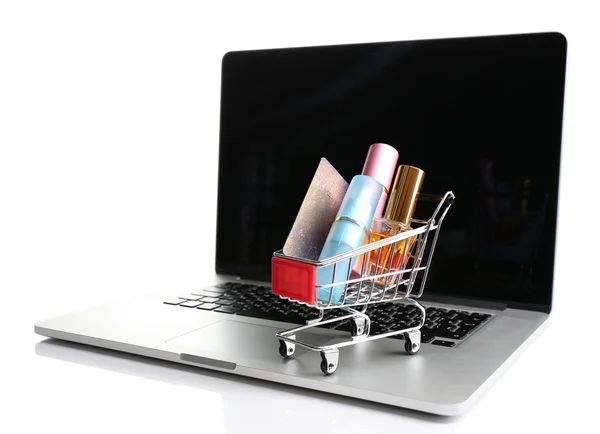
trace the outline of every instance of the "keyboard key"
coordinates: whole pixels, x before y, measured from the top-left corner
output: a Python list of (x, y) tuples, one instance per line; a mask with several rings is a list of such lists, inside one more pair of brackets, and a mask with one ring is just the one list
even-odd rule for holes
[(437, 337), (448, 338), (459, 340), (461, 340), (465, 338), (468, 334), (469, 333), (463, 330), (464, 329), (460, 329), (455, 331), (445, 330), (434, 330), (433, 332)]
[(226, 313), (230, 314), (234, 314), (240, 311), (239, 310), (239, 309), (233, 307), (227, 306), (221, 306), (214, 310), (216, 312)]
[(218, 286), (212, 286), (214, 287), (210, 287), (204, 288), (201, 290), (204, 292), (209, 292), (215, 294), (219, 294), (226, 293), (228, 290), (226, 288), (222, 288)]
[(193, 295), (200, 297), (214, 297), (219, 296), (219, 294), (204, 290), (201, 290), (193, 291), (192, 294)]
[(198, 309), (207, 310), (213, 310), (219, 307), (217, 304), (209, 303), (205, 303), (198, 306), (197, 307)]
[(224, 282), (222, 283), (216, 284), (215, 287), (227, 289), (233, 289), (238, 288), (242, 286), (244, 286), (246, 285), (238, 282)]
[(478, 313), (474, 313), (470, 315), (470, 318), (475, 322), (482, 322), (487, 320), (491, 315), (481, 314)]
[(202, 300), (203, 302), (208, 303), (214, 303), (218, 301), (218, 298), (212, 297), (203, 297)]
[(421, 342), (424, 343), (429, 343), (436, 338), (435, 337), (435, 336), (430, 335), (421, 333)]
[(185, 300), (198, 300), (202, 298), (202, 296), (194, 294), (186, 294), (178, 297)]
[(178, 305), (186, 301), (185, 299), (177, 298), (173, 298), (162, 302), (165, 304), (174, 305)]
[(194, 308), (202, 304), (204, 304), (200, 301), (189, 300), (182, 303), (179, 305), (182, 306), (190, 308)]
[(442, 340), (435, 340), (431, 343), (434, 345), (448, 347), (453, 347), (457, 344), (454, 342)]
[(234, 304), (235, 303), (234, 300), (228, 299), (220, 299), (215, 303), (223, 306), (229, 306)]
[(256, 309), (243, 309), (245, 310), (240, 310), (237, 315), (257, 318), (263, 318), (266, 314), (260, 310)]

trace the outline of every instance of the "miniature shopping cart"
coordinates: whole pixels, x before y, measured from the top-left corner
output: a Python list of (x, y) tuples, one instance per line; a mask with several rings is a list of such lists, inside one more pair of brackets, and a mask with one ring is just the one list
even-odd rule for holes
[[(442, 223), (455, 198), (451, 190), (443, 196), (427, 196), (438, 204), (429, 220), (412, 220), (413, 229), (363, 246), (322, 261), (307, 260), (286, 256), (280, 251), (275, 252), (272, 261), (272, 291), (283, 298), (318, 309), (319, 317), (307, 320), (305, 325), (277, 333), (280, 355), (286, 359), (294, 354), (296, 344), (321, 353), (321, 370), (327, 375), (334, 373), (338, 366), (339, 348), (359, 343), (404, 334), (406, 352), (411, 355), (419, 352), (421, 337), (420, 329), (425, 322), (426, 309), (417, 301), (422, 295)], [(421, 319), (418, 326), (370, 335), (370, 317), (365, 313), (369, 304), (399, 301), (412, 304), (421, 311)], [(313, 345), (296, 339), (296, 333), (321, 325), (350, 321), (351, 339), (322, 346)], [(339, 316), (325, 319), (325, 312), (330, 309), (340, 309)], [(331, 276), (330, 280), (322, 282), (322, 275)], [(358, 261), (360, 272), (355, 271)], [(417, 292), (413, 287), (418, 280)]]

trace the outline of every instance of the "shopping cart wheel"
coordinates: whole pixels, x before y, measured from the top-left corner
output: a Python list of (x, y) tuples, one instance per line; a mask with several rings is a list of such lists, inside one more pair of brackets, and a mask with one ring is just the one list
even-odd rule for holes
[[(287, 358), (293, 355), (295, 351), (295, 344), (283, 340), (279, 340), (279, 352), (282, 357)], [(295, 339), (294, 335), (289, 336), (293, 339)]]
[(353, 318), (350, 323), (350, 327), (351, 335), (355, 337), (365, 335), (367, 332), (367, 326), (366, 322), (364, 318)]
[(336, 370), (338, 366), (339, 352), (336, 348), (332, 350), (322, 351), (321, 356), (322, 360), (320, 365), (321, 369), (324, 374), (329, 375), (333, 374)]
[(404, 334), (405, 342), (405, 350), (408, 354), (413, 355), (418, 352), (420, 348), (421, 336), (421, 332), (418, 330), (414, 331), (408, 332)]

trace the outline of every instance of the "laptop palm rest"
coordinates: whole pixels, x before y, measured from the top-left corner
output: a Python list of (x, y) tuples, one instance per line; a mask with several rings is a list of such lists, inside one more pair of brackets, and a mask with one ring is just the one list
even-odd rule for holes
[[(222, 320), (168, 340), (167, 344), (176, 348), (180, 355), (180, 360), (206, 366), (233, 370), (239, 365), (244, 366), (266, 368), (281, 368), (282, 363), (293, 362), (310, 350), (297, 346), (293, 359), (283, 360), (278, 352), (278, 341), (274, 334), (281, 329), (266, 326), (228, 320)], [(303, 340), (314, 345), (321, 345), (330, 340), (331, 336), (305, 332), (301, 334)]]

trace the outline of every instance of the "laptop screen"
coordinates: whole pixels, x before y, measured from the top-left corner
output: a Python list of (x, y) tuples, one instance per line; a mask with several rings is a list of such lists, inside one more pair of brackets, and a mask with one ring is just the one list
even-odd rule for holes
[[(321, 157), (326, 157), (348, 182), (361, 171), (370, 144), (378, 142), (388, 143), (399, 151), (399, 164), (417, 166), (426, 172), (422, 193), (441, 194), (452, 189), (457, 199), (444, 221), (427, 281), (426, 293), (504, 301), (514, 305), (532, 305), (548, 311), (552, 293), (566, 53), (566, 40), (558, 33), (533, 34), (228, 52), (223, 59), (216, 262), (217, 272), (268, 282), (272, 254), (283, 246)], [(427, 219), (427, 215), (418, 207), (414, 218)]]

